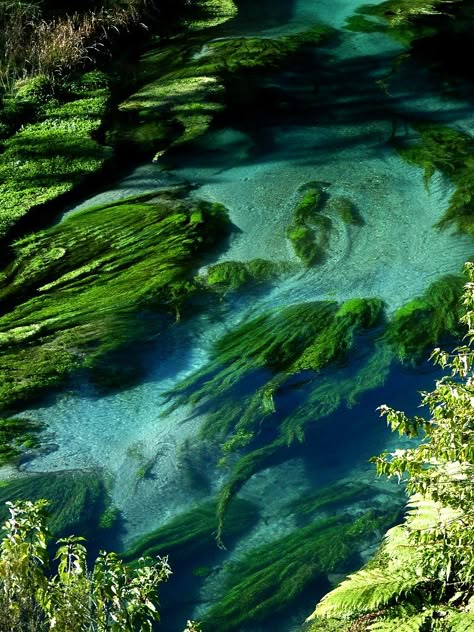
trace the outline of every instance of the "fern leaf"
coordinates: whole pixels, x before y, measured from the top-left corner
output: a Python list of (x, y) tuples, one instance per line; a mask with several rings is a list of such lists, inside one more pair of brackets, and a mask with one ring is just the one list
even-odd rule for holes
[(418, 585), (425, 581), (424, 577), (419, 577), (414, 573), (404, 572), (399, 570), (375, 568), (376, 569), (363, 569), (350, 576), (322, 599), (309, 619), (315, 616), (354, 615), (373, 611), (391, 602), (395, 602), (406, 595)]
[(454, 613), (450, 613), (446, 619), (446, 629), (450, 632), (474, 632), (474, 614), (469, 612), (458, 612)]
[(388, 620), (378, 621), (369, 626), (368, 630), (371, 632), (420, 632), (426, 622), (431, 616), (432, 610), (429, 611), (419, 612), (408, 617), (402, 614), (401, 617), (392, 618)]

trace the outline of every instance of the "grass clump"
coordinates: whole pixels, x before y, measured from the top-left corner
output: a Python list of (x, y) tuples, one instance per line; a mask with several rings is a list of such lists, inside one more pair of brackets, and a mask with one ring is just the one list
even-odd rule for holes
[(336, 509), (356, 501), (368, 498), (373, 495), (373, 489), (365, 483), (359, 483), (346, 482), (340, 483), (308, 493), (292, 501), (287, 505), (289, 513), (304, 515), (310, 515), (322, 510), (327, 511)]
[[(145, 556), (168, 555), (171, 563), (184, 563), (197, 557), (204, 556), (207, 552), (216, 550), (215, 533), (217, 528), (216, 503), (211, 501), (203, 503), (184, 513), (177, 516), (154, 531), (143, 536), (122, 554), (123, 560), (128, 563), (134, 563), (141, 557)], [(229, 508), (228, 520), (226, 524), (226, 535), (230, 541), (240, 536), (254, 524), (257, 518), (257, 509), (251, 502), (236, 498)]]
[(334, 517), (314, 522), (280, 539), (252, 549), (240, 561), (228, 565), (224, 586), (226, 591), (219, 601), (206, 613), (203, 623), (203, 631), (218, 629), (223, 632), (240, 629), (251, 623), (256, 623), (271, 615), (278, 616), (306, 589), (325, 582), (328, 573), (346, 571), (357, 556), (356, 551), (369, 541), (375, 540), (381, 527), (389, 525), (390, 518), (377, 516), (370, 511), (354, 520)]
[(287, 230), (287, 236), (291, 243), (296, 254), (307, 268), (323, 260), (329, 243), (329, 237), (332, 225), (331, 219), (320, 213), (325, 203), (325, 185), (315, 182), (304, 186), (300, 192), (302, 196), (293, 210), (291, 220)]
[(468, 134), (440, 125), (424, 123), (418, 123), (413, 125), (420, 136), (419, 141), (410, 145), (398, 144), (397, 149), (403, 159), (409, 163), (423, 168), (425, 180), (427, 185), (437, 169), (448, 176), (456, 188), (451, 198), (446, 212), (437, 224), (437, 228), (446, 228), (454, 225), (459, 231), (472, 235), (474, 234), (474, 141)]
[(11, 407), (44, 389), (62, 383), (74, 370), (103, 368), (110, 354), (124, 348), (135, 340), (141, 340), (162, 330), (165, 320), (156, 314), (179, 315), (184, 301), (197, 288), (190, 275), (201, 254), (227, 232), (227, 213), (221, 205), (180, 199), (164, 193), (156, 196), (152, 194), (79, 211), (58, 225), (23, 238), (14, 244), (14, 260), (0, 274), (0, 304), (4, 307), (0, 320), (0, 408)]
[[(60, 99), (50, 98), (38, 108), (34, 117), (4, 141), (4, 151), (0, 155), (0, 238), (5, 237), (15, 224), (35, 207), (70, 191), (87, 176), (97, 171), (104, 163), (108, 153), (94, 137), (100, 126), (107, 109), (109, 87), (83, 89), (79, 80), (76, 85), (67, 85)], [(29, 84), (27, 91), (24, 85), (19, 91), (18, 103), (22, 102), (27, 107), (27, 97), (38, 99), (35, 91), (37, 87)]]
[[(25, 500), (36, 501), (42, 499), (50, 500), (50, 510), (51, 514), (50, 527), (54, 536), (60, 537), (72, 532), (85, 537), (97, 538), (97, 529), (102, 516), (106, 510), (110, 510), (110, 499), (104, 479), (98, 471), (63, 471), (41, 474), (32, 474), (11, 480), (3, 481), (0, 487), (0, 520), (5, 521), (9, 514), (4, 502)], [(103, 524), (102, 528), (108, 525)]]
[(327, 207), (339, 217), (343, 223), (349, 225), (360, 226), (364, 224), (364, 221), (355, 205), (350, 199), (343, 197), (332, 197), (328, 203)]
[(422, 296), (411, 301), (397, 310), (388, 324), (386, 332), (386, 339), (400, 360), (414, 362), (421, 361), (427, 349), (431, 349), (438, 344), (443, 337), (450, 336), (459, 336), (461, 332), (459, 321), (462, 310), (461, 300), (464, 284), (464, 279), (462, 275), (447, 275), (432, 284)]

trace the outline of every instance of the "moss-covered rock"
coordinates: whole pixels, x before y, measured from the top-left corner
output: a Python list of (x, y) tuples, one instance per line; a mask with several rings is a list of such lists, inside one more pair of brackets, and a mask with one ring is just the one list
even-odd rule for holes
[(155, 313), (178, 314), (183, 302), (196, 288), (191, 276), (201, 254), (215, 244), (228, 230), (226, 209), (217, 204), (175, 198), (166, 194), (152, 194), (80, 211), (58, 225), (24, 238), (14, 245), (14, 260), (0, 275), (0, 303), (4, 312), (0, 319), (0, 407), (12, 406), (48, 387), (59, 384), (73, 371), (98, 367), (109, 354), (161, 330), (164, 323)]
[(447, 275), (432, 284), (421, 297), (414, 299), (397, 310), (387, 325), (386, 338), (396, 354), (402, 361), (415, 362), (422, 360), (427, 350), (432, 350), (445, 336), (458, 336), (462, 333), (459, 321), (462, 315), (461, 297), (463, 293), (464, 279), (461, 275)]
[(41, 427), (39, 423), (26, 418), (14, 417), (16, 418), (0, 418), (0, 465), (8, 463), (15, 463), (25, 450), (33, 450), (39, 446), (37, 434)]
[(343, 197), (331, 197), (327, 204), (327, 210), (334, 213), (338, 217), (341, 219), (344, 224), (351, 225), (360, 226), (364, 224), (364, 221), (355, 205), (349, 198)]

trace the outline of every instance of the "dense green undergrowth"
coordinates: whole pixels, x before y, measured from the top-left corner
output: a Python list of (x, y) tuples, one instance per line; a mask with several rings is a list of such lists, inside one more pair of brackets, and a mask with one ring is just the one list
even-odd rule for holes
[(178, 317), (183, 303), (196, 287), (191, 274), (201, 255), (216, 243), (228, 230), (226, 210), (218, 204), (180, 199), (173, 192), (153, 194), (80, 211), (57, 225), (19, 240), (14, 245), (14, 260), (0, 273), (0, 304), (4, 307), (0, 322), (0, 351), (1, 365), (0, 408), (12, 407), (49, 387), (57, 385), (78, 369), (96, 369), (95, 377), (100, 380), (100, 369), (109, 354), (137, 340), (143, 340), (160, 332), (165, 321), (156, 314)]

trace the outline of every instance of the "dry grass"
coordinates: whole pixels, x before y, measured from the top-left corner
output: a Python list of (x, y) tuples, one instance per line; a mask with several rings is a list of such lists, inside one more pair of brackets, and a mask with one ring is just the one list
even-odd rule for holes
[(148, 8), (152, 8), (153, 0), (128, 0), (119, 5), (101, 6), (86, 12), (76, 12), (50, 18), (45, 16), (39, 0), (26, 1), (0, 0), (0, 84), (7, 92), (18, 79), (40, 74), (48, 76), (54, 79), (91, 62), (100, 54), (106, 53), (113, 36), (139, 23)]

